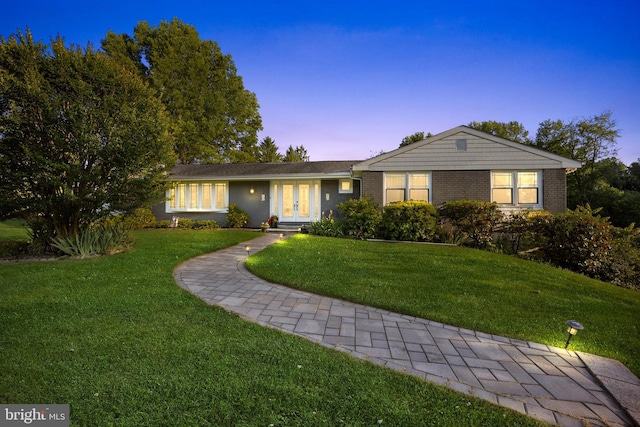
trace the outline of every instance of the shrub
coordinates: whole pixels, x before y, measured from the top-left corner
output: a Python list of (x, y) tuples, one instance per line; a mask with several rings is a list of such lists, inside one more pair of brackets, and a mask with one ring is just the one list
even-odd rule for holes
[(63, 253), (67, 255), (84, 257), (93, 255), (113, 253), (130, 245), (130, 241), (128, 235), (127, 230), (122, 222), (115, 225), (95, 225), (80, 231), (75, 235), (63, 237), (55, 237), (51, 239), (51, 246)]
[(473, 246), (481, 248), (485, 248), (491, 245), (493, 234), (503, 214), (498, 209), (497, 204), (489, 202), (465, 200), (450, 201), (443, 204), (439, 211), (440, 217), (453, 228), (453, 235), (460, 234), (470, 240)]
[(227, 225), (230, 228), (242, 228), (248, 223), (249, 219), (249, 214), (243, 210), (238, 207), (235, 203), (230, 204), (228, 209), (228, 213), (226, 217)]
[(382, 216), (377, 203), (368, 195), (358, 199), (351, 199), (337, 205), (337, 208), (343, 216), (343, 230), (345, 235), (358, 239), (364, 239), (376, 237)]
[(196, 221), (190, 218), (179, 217), (178, 222), (178, 228), (191, 229), (196, 225)]
[(199, 228), (208, 229), (215, 229), (219, 228), (219, 225), (217, 221), (213, 220), (198, 220), (196, 223), (195, 227)]
[(154, 226), (156, 219), (154, 215), (150, 209), (146, 208), (138, 208), (132, 213), (124, 217), (125, 226), (129, 229), (141, 229)]
[(544, 259), (552, 264), (599, 279), (605, 279), (608, 275), (607, 271), (611, 261), (613, 242), (613, 228), (607, 219), (595, 214), (600, 210), (592, 210), (588, 205), (584, 207), (579, 206), (573, 211), (569, 210), (565, 213), (551, 216), (542, 216), (533, 218), (533, 230), (542, 240), (541, 252)]
[(333, 213), (331, 210), (326, 218), (323, 211), (321, 220), (312, 222), (310, 224), (308, 230), (310, 234), (329, 237), (344, 237), (343, 225), (343, 221), (333, 218)]
[(510, 254), (524, 255), (526, 251), (533, 249), (540, 245), (540, 238), (534, 231), (534, 220), (539, 217), (548, 217), (553, 215), (546, 211), (530, 210), (516, 212), (504, 216), (501, 222), (500, 235), (500, 240), (501, 246), (504, 252)]
[(382, 216), (382, 235), (387, 239), (409, 241), (433, 241), (438, 232), (437, 210), (434, 206), (425, 201), (410, 200), (394, 202), (389, 205), (385, 206)]
[(159, 220), (161, 221), (157, 221), (154, 226), (156, 228), (170, 228), (171, 226), (171, 221), (169, 220)]
[(609, 265), (606, 273), (603, 279), (616, 285), (622, 287), (640, 290), (640, 229), (636, 229), (632, 225), (624, 229), (618, 228), (613, 228), (613, 245)]
[(0, 241), (0, 259), (6, 259), (11, 258), (18, 257), (22, 255), (30, 253), (31, 249), (29, 241), (7, 240), (9, 241)]

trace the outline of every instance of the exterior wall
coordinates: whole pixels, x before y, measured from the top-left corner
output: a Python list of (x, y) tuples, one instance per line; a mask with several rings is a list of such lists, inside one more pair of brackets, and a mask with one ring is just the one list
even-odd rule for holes
[[(229, 182), (229, 204), (235, 203), (249, 214), (250, 219), (246, 227), (255, 228), (259, 228), (261, 223), (269, 218), (270, 214), (270, 200), (269, 181), (244, 181), (240, 182)], [(225, 227), (227, 213), (200, 212), (196, 212), (165, 213), (165, 201), (152, 207), (152, 211), (157, 220), (171, 220), (172, 216), (176, 216), (198, 220), (216, 220), (221, 227)], [(254, 194), (249, 193), (252, 186), (254, 189)], [(266, 196), (262, 202), (262, 194)]]
[(376, 201), (382, 208), (384, 201), (384, 179), (383, 172), (362, 171), (362, 195), (369, 194), (375, 202)]
[(489, 170), (482, 170), (478, 171), (432, 171), (432, 201), (433, 205), (438, 206), (448, 201), (464, 199), (491, 201), (491, 174)]
[[(229, 204), (235, 203), (241, 209), (247, 212), (250, 218), (247, 227), (254, 228), (259, 228), (261, 223), (267, 220), (271, 216), (270, 207), (270, 198), (269, 181), (243, 181), (233, 182), (229, 182)], [(253, 194), (249, 193), (252, 186), (254, 190)], [(262, 194), (265, 194), (265, 201), (262, 200)], [(226, 225), (226, 220), (221, 223), (222, 226)]]
[(155, 216), (157, 221), (166, 220), (171, 220), (173, 216), (177, 216), (183, 218), (188, 218), (196, 220), (213, 220), (217, 221), (220, 226), (224, 226), (226, 222), (226, 213), (215, 213), (211, 212), (207, 213), (190, 213), (186, 212), (174, 213), (165, 213), (165, 202), (155, 205), (151, 208), (152, 212)]
[[(353, 193), (338, 193), (339, 180), (323, 180), (321, 183), (321, 193), (320, 197), (321, 201), (321, 210), (324, 216), (329, 216), (329, 211), (333, 211), (333, 217), (339, 217), (336, 206), (345, 201), (352, 199), (356, 199), (360, 197), (360, 180), (353, 180)], [(328, 194), (329, 200), (326, 199)]]
[(545, 169), (543, 172), (543, 208), (551, 213), (562, 213), (566, 211), (567, 207), (567, 197), (566, 174), (565, 169)]

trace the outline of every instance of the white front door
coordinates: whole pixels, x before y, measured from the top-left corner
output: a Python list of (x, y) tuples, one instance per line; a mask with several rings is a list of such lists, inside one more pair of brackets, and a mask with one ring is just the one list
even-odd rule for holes
[(311, 181), (282, 181), (273, 185), (274, 193), (276, 197), (275, 203), (280, 222), (309, 222), (317, 216), (317, 207), (319, 207), (319, 200), (315, 200), (319, 197), (318, 183)]

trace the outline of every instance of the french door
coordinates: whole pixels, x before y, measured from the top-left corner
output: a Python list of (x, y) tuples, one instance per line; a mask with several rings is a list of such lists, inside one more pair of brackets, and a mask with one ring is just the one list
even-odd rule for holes
[(309, 222), (318, 217), (319, 202), (319, 182), (311, 181), (282, 181), (273, 183), (274, 205), (274, 210), (278, 213), (279, 221), (286, 222)]

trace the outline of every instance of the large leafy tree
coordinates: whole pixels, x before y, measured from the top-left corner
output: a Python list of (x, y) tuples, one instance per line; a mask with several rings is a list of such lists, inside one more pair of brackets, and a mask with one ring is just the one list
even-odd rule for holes
[(217, 43), (209, 40), (202, 40), (194, 27), (176, 19), (170, 22), (162, 21), (158, 26), (151, 26), (145, 21), (139, 22), (131, 36), (110, 31), (102, 42), (102, 47), (106, 53), (136, 71), (157, 91), (171, 118), (171, 129), (176, 141), (175, 150), (181, 163), (214, 163), (248, 161), (256, 161), (257, 132), (262, 129), (262, 122), (258, 111), (259, 107), (255, 94), (245, 89), (231, 56), (222, 53)]
[(117, 212), (124, 212), (160, 200), (164, 193), (167, 167), (171, 167), (175, 161), (163, 106), (152, 89), (136, 75), (105, 55), (89, 46), (85, 49), (73, 46), (67, 47), (61, 37), (51, 40), (50, 46), (34, 40), (28, 30), (6, 38), (0, 37), (0, 218), (23, 216), (43, 243), (56, 236), (72, 236), (95, 221)]
[(421, 132), (415, 132), (414, 134), (404, 137), (401, 142), (399, 146), (399, 147), (403, 147), (423, 140), (432, 136), (434, 136), (430, 133), (427, 133), (426, 137), (424, 132), (420, 131)]
[(474, 121), (468, 124), (468, 127), (485, 132), (490, 134), (517, 142), (527, 144), (531, 142), (528, 136), (529, 132), (525, 129), (524, 125), (516, 121), (504, 122), (490, 121), (476, 122)]
[(606, 167), (608, 163), (601, 163), (609, 158), (608, 164), (616, 165), (617, 143), (619, 136), (619, 131), (616, 127), (617, 123), (612, 117), (612, 112), (606, 112), (592, 117), (572, 120), (566, 123), (560, 120), (553, 121), (549, 120), (540, 123), (535, 140), (531, 143), (536, 147), (583, 162), (583, 166), (574, 173), (568, 176), (568, 203), (570, 207), (587, 204), (593, 204), (594, 195), (603, 182), (609, 184), (611, 167)]

